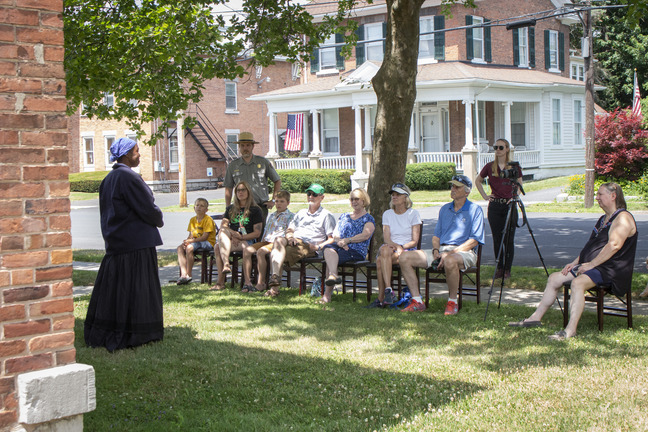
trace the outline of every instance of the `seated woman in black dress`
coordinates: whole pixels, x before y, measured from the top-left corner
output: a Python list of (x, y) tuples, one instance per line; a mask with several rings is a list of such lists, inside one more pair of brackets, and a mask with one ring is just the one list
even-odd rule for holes
[(541, 302), (534, 313), (528, 319), (508, 324), (517, 327), (536, 327), (541, 325), (541, 319), (554, 302), (558, 293), (564, 282), (571, 281), (571, 301), (570, 319), (566, 328), (551, 336), (550, 339), (561, 340), (575, 336), (578, 323), (584, 309), (585, 292), (599, 284), (610, 284), (613, 294), (624, 295), (630, 290), (638, 233), (634, 218), (626, 209), (626, 204), (621, 187), (615, 183), (604, 183), (598, 190), (596, 200), (605, 213), (597, 222), (589, 239), (578, 257), (564, 267), (562, 271), (550, 274)]

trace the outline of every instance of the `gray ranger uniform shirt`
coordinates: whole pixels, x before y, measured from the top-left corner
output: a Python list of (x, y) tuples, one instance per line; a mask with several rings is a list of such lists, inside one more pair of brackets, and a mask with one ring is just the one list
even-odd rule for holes
[(265, 158), (254, 154), (249, 164), (245, 163), (242, 157), (232, 161), (228, 166), (225, 177), (224, 183), (224, 187), (233, 189), (236, 184), (241, 181), (247, 181), (251, 186), (255, 202), (260, 205), (269, 200), (267, 179), (270, 179), (273, 183), (281, 179), (271, 163)]

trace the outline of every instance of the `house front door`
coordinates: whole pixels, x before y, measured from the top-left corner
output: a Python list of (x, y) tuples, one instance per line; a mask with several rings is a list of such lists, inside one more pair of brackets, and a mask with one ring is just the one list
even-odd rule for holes
[(421, 133), (420, 146), (421, 152), (444, 152), (442, 138), (442, 124), (439, 110), (432, 111), (421, 113), (420, 121), (421, 127)]

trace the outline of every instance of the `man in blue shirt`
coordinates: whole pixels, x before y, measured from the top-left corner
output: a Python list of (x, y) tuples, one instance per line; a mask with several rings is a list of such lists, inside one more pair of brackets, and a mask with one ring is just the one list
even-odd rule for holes
[(445, 315), (455, 315), (458, 311), (457, 297), (461, 270), (475, 265), (477, 258), (475, 248), (480, 244), (484, 244), (484, 218), (482, 209), (467, 199), (472, 187), (472, 183), (468, 177), (463, 175), (458, 175), (451, 178), (451, 197), (453, 201), (443, 206), (440, 210), (432, 241), (432, 255), (430, 259), (424, 251), (417, 250), (403, 252), (399, 260), (403, 276), (414, 298), (403, 311), (422, 311), (426, 308), (420, 295), (419, 284), (415, 268), (431, 266), (436, 260), (437, 268), (445, 270), (449, 293), (449, 299), (445, 311)]

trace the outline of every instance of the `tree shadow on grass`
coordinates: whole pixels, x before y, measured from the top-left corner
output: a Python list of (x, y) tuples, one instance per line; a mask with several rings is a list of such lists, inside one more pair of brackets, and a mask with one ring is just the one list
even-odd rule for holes
[(259, 347), (246, 347), (236, 343), (200, 339), (192, 328), (174, 326), (165, 328), (165, 341), (111, 354), (104, 350), (86, 348), (83, 343), (83, 320), (76, 319), (77, 361), (92, 365), (96, 371), (97, 409), (84, 415), (85, 430), (174, 431), (260, 431), (283, 430), (353, 431), (381, 429), (385, 425), (389, 427), (439, 409), (458, 398), (469, 397), (481, 388), (471, 383), (439, 377), (390, 371), (360, 365), (348, 360), (334, 360), (274, 351)]

